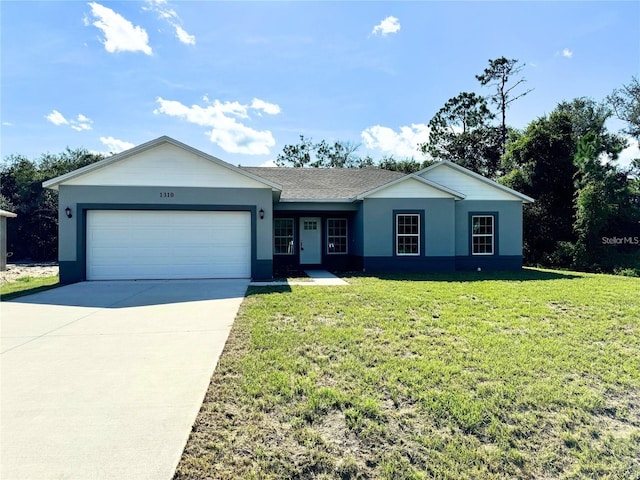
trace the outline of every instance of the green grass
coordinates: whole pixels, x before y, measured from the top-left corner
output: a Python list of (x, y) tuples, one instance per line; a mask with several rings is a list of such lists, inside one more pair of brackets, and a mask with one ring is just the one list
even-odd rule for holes
[(511, 274), (469, 273), (417, 276), (410, 279), (352, 276), (347, 287), (254, 288), (250, 290), (236, 321), (174, 478), (257, 479), (501, 479), (505, 478), (640, 479), (640, 279), (615, 276), (534, 270)]
[(0, 301), (7, 301), (21, 296), (28, 295), (53, 288), (59, 286), (59, 279), (57, 274), (53, 276), (39, 277), (33, 277), (27, 276), (18, 278), (13, 281), (0, 284)]

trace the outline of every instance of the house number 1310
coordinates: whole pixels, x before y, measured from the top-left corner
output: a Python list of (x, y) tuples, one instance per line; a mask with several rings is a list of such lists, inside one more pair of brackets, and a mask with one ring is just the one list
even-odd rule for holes
[(174, 197), (174, 193), (172, 192), (160, 192), (160, 197), (163, 198), (172, 198)]

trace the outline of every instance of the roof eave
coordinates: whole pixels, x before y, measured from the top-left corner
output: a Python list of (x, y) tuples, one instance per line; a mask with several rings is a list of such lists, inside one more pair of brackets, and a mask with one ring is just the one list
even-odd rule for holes
[(281, 197), (280, 203), (351, 203), (355, 200), (351, 198), (301, 198), (297, 199), (287, 198), (282, 199)]

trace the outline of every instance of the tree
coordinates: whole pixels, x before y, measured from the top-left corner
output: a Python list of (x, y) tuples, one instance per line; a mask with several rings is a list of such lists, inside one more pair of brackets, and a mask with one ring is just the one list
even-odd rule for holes
[(576, 196), (575, 200), (576, 218), (574, 229), (577, 237), (573, 253), (573, 266), (583, 269), (594, 270), (609, 270), (622, 266), (632, 266), (630, 261), (633, 257), (618, 249), (605, 246), (602, 242), (602, 238), (607, 236), (628, 235), (640, 220), (640, 211), (631, 190), (633, 184), (629, 177), (616, 166), (610, 163), (604, 163), (599, 160), (599, 153), (602, 149), (602, 140), (594, 132), (589, 132), (579, 140), (574, 161), (578, 170), (576, 176)]
[(302, 135), (300, 135), (300, 144), (291, 144), (285, 145), (281, 154), (278, 154), (276, 161), (275, 160), (276, 165), (281, 167), (287, 165), (300, 168), (310, 165), (315, 147), (311, 141), (311, 139), (307, 139)]
[(401, 172), (406, 174), (418, 172), (434, 163), (432, 160), (425, 160), (422, 162), (412, 159), (395, 160), (392, 156), (385, 156), (378, 162), (377, 167), (382, 169)]
[(515, 79), (515, 83), (509, 86), (508, 83), (523, 70), (523, 65), (519, 65), (517, 59), (508, 59), (504, 56), (496, 59), (489, 60), (489, 67), (485, 68), (482, 74), (476, 75), (476, 79), (480, 82), (482, 86), (495, 87), (496, 93), (489, 97), (492, 102), (495, 103), (501, 116), (500, 133), (501, 131), (500, 146), (500, 152), (504, 153), (506, 148), (507, 138), (506, 111), (510, 104), (529, 93), (534, 89), (529, 89), (516, 95), (512, 91), (527, 81), (523, 78)]
[(103, 155), (91, 153), (85, 149), (72, 150), (68, 148), (58, 155), (44, 154), (38, 159), (33, 161), (21, 155), (12, 155), (5, 158), (0, 173), (0, 193), (4, 205), (15, 207), (11, 210), (19, 215), (7, 225), (8, 245), (16, 259), (30, 258), (36, 260), (55, 260), (57, 256), (57, 209), (58, 199), (57, 192), (42, 188), (42, 181), (61, 175), (103, 159)]
[(640, 219), (635, 181), (631, 170), (623, 171), (613, 162), (625, 144), (624, 139), (607, 131), (605, 124), (612, 112), (608, 107), (588, 98), (578, 98), (568, 102), (561, 102), (550, 115), (531, 122), (520, 137), (509, 143), (503, 161), (503, 167), (508, 173), (500, 180), (505, 184), (534, 198), (536, 202), (523, 210), (525, 262), (593, 270), (610, 270), (636, 262), (630, 257), (602, 246), (602, 237), (607, 231), (611, 235), (632, 231)]
[(640, 141), (640, 83), (637, 77), (634, 76), (628, 85), (623, 85), (621, 89), (616, 89), (608, 96), (606, 100), (613, 110), (616, 117), (628, 123), (627, 127), (621, 131), (626, 134), (630, 135)]
[(542, 117), (530, 123), (520, 137), (509, 145), (504, 160), (504, 168), (509, 173), (502, 179), (503, 183), (535, 199), (535, 203), (526, 206), (523, 212), (524, 232), (524, 252), (525, 262), (531, 264), (541, 264), (548, 263), (559, 242), (572, 242), (574, 238), (572, 226), (574, 221), (573, 206), (574, 187), (573, 182), (576, 169), (573, 163), (575, 148), (572, 138), (572, 119), (568, 113), (555, 111), (548, 117)]
[(489, 109), (484, 98), (474, 93), (464, 92), (448, 100), (429, 122), (430, 133), (428, 141), (419, 145), (419, 150), (436, 160), (450, 160), (483, 175), (494, 177), (498, 171), (500, 155), (497, 130), (489, 124), (494, 117)]
[(330, 168), (347, 168), (355, 166), (360, 159), (354, 154), (359, 147), (359, 145), (350, 142), (336, 141), (332, 144), (329, 144), (323, 139), (315, 148), (318, 165), (319, 166)]
[(572, 123), (572, 139), (577, 150), (580, 139), (591, 132), (598, 137), (597, 148), (596, 156), (603, 154), (607, 155), (611, 160), (615, 160), (620, 152), (625, 148), (627, 144), (624, 138), (607, 130), (606, 123), (608, 119), (612, 116), (612, 110), (604, 103), (600, 103), (588, 97), (581, 97), (568, 101), (563, 101), (556, 107), (556, 111), (566, 113), (570, 116)]
[(354, 154), (360, 146), (350, 142), (336, 141), (332, 144), (328, 143), (324, 140), (314, 144), (312, 140), (300, 135), (300, 143), (285, 145), (282, 153), (278, 155), (276, 162), (276, 166), (307, 167), (344, 168), (356, 166), (360, 165), (361, 159)]

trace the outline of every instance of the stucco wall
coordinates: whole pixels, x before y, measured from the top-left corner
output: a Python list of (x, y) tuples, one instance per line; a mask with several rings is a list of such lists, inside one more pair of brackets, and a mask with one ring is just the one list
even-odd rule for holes
[(474, 200), (464, 200), (455, 203), (455, 236), (456, 240), (455, 249), (456, 256), (465, 256), (470, 255), (470, 214), (496, 213), (498, 230), (496, 256), (522, 256), (522, 201), (496, 201)]
[(364, 257), (390, 257), (394, 255), (395, 242), (394, 235), (394, 211), (419, 211), (424, 212), (424, 235), (421, 256), (431, 257), (454, 256), (454, 244), (455, 220), (454, 199), (372, 199), (366, 198), (363, 203), (363, 223)]

